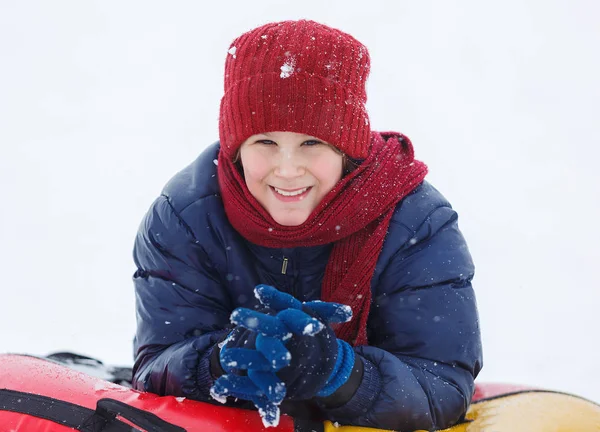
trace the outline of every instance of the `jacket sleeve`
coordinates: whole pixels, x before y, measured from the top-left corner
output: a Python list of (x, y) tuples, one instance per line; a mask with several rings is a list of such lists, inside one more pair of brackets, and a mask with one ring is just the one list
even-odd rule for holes
[(137, 328), (134, 344), (135, 361), (133, 371), (133, 385), (135, 389), (165, 395), (183, 396), (201, 400), (209, 400), (208, 391), (213, 382), (209, 368), (209, 359), (213, 346), (228, 333), (231, 302), (219, 276), (202, 244), (186, 223), (176, 212), (166, 196), (161, 196), (153, 204), (142, 222), (135, 240), (134, 257), (137, 268), (134, 277), (136, 300)]
[[(418, 228), (412, 230), (402, 224), (392, 229), (404, 231), (406, 239), (391, 258), (375, 285), (369, 320), (369, 346), (357, 347), (356, 351), (363, 363), (363, 377), (351, 399), (343, 405), (326, 411), (327, 418), (342, 423), (403, 431), (444, 429), (459, 421), (468, 408), (474, 389), (474, 380), (483, 364), (477, 308), (471, 282), (474, 272), (474, 267), (464, 239), (457, 226), (457, 215), (448, 205), (434, 210)], [(401, 236), (389, 236), (394, 240)]]

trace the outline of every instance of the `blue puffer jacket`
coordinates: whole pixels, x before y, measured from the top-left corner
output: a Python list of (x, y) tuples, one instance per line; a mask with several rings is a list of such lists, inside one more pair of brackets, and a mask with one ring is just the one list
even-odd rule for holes
[[(318, 299), (331, 245), (306, 248), (274, 249), (251, 244), (239, 235), (227, 220), (219, 192), (215, 163), (219, 148), (217, 142), (203, 152), (196, 161), (176, 175), (166, 186), (161, 196), (152, 204), (139, 229), (134, 248), (137, 327), (135, 344), (134, 387), (139, 390), (209, 401), (208, 390), (211, 384), (209, 358), (214, 345), (228, 332), (230, 314), (237, 307), (256, 307), (253, 287), (261, 283), (272, 285), (304, 301)], [(457, 225), (457, 215), (439, 192), (425, 181), (396, 207), (372, 280), (372, 304), (368, 324), (369, 345), (355, 348), (364, 365), (363, 378), (353, 396), (344, 404), (322, 413), (327, 418), (340, 423), (399, 430), (440, 429), (455, 423), (467, 409), (474, 387), (474, 380), (481, 367), (481, 345), (475, 297), (471, 284), (474, 268), (468, 249)], [(283, 258), (288, 260), (287, 271), (282, 275)]]

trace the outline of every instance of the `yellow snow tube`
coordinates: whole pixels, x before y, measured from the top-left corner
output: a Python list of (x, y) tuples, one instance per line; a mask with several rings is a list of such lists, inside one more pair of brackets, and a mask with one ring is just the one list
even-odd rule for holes
[[(439, 432), (600, 432), (600, 406), (588, 400), (568, 394), (545, 391), (525, 391), (482, 400), (473, 403), (467, 413), (465, 422)], [(381, 429), (345, 426), (337, 427), (328, 421), (325, 426), (325, 432), (382, 432)]]

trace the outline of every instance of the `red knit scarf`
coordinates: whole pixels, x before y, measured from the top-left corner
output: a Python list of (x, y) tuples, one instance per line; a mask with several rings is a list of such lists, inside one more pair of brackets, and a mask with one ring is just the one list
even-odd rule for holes
[(370, 155), (356, 170), (344, 177), (322, 201), (301, 226), (280, 226), (250, 193), (241, 174), (234, 164), (220, 152), (218, 162), (218, 176), (224, 207), (230, 223), (244, 238), (255, 244), (272, 248), (306, 247), (334, 243), (322, 283), (321, 300), (347, 304), (353, 309), (354, 317), (350, 322), (335, 327), (336, 336), (354, 345), (368, 345), (366, 329), (371, 301), (371, 281), (379, 254), (383, 245), (391, 217), (397, 204), (423, 180), (427, 172), (425, 164), (415, 160), (412, 144), (408, 138), (397, 133), (379, 133), (372, 132)]

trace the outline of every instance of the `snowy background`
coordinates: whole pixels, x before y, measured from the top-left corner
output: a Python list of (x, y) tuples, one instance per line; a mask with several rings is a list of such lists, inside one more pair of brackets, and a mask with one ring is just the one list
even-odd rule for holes
[(71, 350), (117, 364), (132, 364), (131, 341), (135, 328), (131, 249), (140, 219), (167, 180), (217, 138), (218, 105), (222, 92), (222, 69), (230, 42), (240, 33), (270, 21), (307, 17), (352, 33), (370, 48), (372, 62), (368, 107), (375, 130), (401, 130), (413, 140), (418, 157), (430, 165), (430, 179), (453, 203), (477, 264), (476, 286), (484, 341), (485, 366), (479, 380), (528, 384), (576, 393), (600, 402), (599, 290), (600, 232), (600, 131), (600, 56), (600, 4), (592, 0), (430, 1), (212, 1), (0, 1), (0, 178), (2, 193), (0, 220), (0, 352), (44, 354), (58, 350)]

